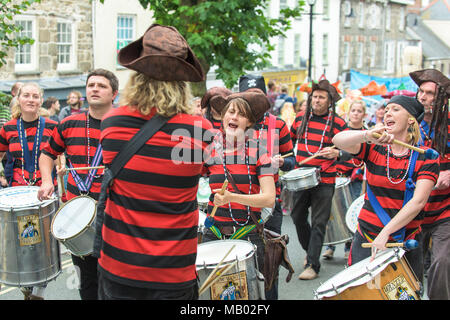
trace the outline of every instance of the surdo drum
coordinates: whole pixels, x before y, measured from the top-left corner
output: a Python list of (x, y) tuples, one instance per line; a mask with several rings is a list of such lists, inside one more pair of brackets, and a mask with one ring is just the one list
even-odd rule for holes
[(96, 201), (88, 196), (78, 196), (65, 203), (57, 212), (52, 220), (51, 231), (54, 237), (59, 241), (74, 255), (82, 257), (90, 254), (93, 252), (95, 233), (95, 229), (94, 222), (96, 214)]
[(370, 262), (371, 256), (345, 269), (321, 285), (314, 293), (315, 299), (348, 300), (420, 300), (420, 284), (404, 256), (405, 250), (398, 248), (393, 248), (382, 251), (378, 253), (374, 260)]
[(59, 245), (55, 238), (51, 235), (50, 228), (52, 218), (58, 207), (58, 198), (40, 202), (37, 197), (39, 187), (33, 186), (17, 186), (0, 190), (0, 282), (9, 286), (25, 287), (42, 285), (56, 278), (61, 272), (61, 265)]
[(308, 167), (306, 168), (298, 168), (288, 172), (280, 177), (280, 180), (285, 188), (290, 191), (299, 191), (312, 188), (316, 186), (320, 183), (320, 168), (312, 167)]
[(359, 214), (364, 204), (364, 194), (363, 194), (353, 201), (353, 202), (348, 209), (345, 217), (345, 221), (348, 228), (352, 233), (355, 233), (357, 229), (358, 219)]
[(264, 279), (257, 269), (256, 246), (250, 242), (242, 240), (219, 240), (202, 243), (198, 245), (196, 264), (197, 271), (201, 286), (227, 253), (235, 244), (235, 248), (229, 253), (227, 257), (220, 266), (218, 270), (224, 269), (236, 262), (235, 266), (218, 277), (217, 281), (198, 298), (201, 300), (253, 300), (264, 299)]

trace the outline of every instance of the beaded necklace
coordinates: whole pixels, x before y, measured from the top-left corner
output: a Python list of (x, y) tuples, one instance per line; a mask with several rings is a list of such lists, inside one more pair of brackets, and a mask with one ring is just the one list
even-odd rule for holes
[[(247, 156), (248, 144), (248, 139), (245, 143), (244, 147), (245, 163), (247, 168), (247, 172), (249, 180), (249, 196), (251, 193), (252, 182), (251, 180), (248, 155)], [(228, 203), (229, 211), (231, 217), (234, 222), (240, 226), (244, 226), (248, 224), (250, 216), (250, 208), (251, 207), (247, 206), (247, 220), (243, 223), (239, 223), (234, 217), (233, 212), (231, 207), (231, 203)], [(227, 173), (228, 171), (226, 167), (226, 160), (225, 149), (224, 147), (226, 144), (225, 134), (223, 134), (222, 151), (222, 164), (224, 169), (224, 173), (225, 177), (227, 177)], [(237, 189), (236, 192), (238, 191)]]
[[(90, 167), (91, 165), (90, 160), (90, 148), (91, 150), (90, 141), (90, 121), (89, 112), (87, 112), (86, 115), (86, 127), (87, 151), (87, 166)], [(94, 178), (98, 178), (102, 175), (94, 175)]]
[[(324, 139), (326, 132), (327, 129), (330, 122), (331, 116), (331, 112), (329, 112), (326, 124), (324, 129), (322, 133), (321, 140), (318, 150), (313, 155), (313, 153), (309, 151), (308, 144), (308, 125), (313, 115), (312, 111), (311, 113), (308, 120), (308, 124), (306, 125), (305, 132), (305, 147), (308, 154), (312, 156), (316, 154), (321, 151), (323, 144)], [(296, 142), (296, 145), (298, 145), (298, 141), (299, 141), (301, 137), (299, 137)]]
[[(34, 166), (33, 179), (27, 180), (24, 175), (25, 169), (24, 164), (25, 160), (24, 151), (24, 147), (21, 142), (27, 143), (27, 136), (25, 128), (24, 130), (23, 120), (21, 116), (18, 122), (19, 127), (18, 129), (20, 145), (21, 145), (21, 152), (22, 158), (21, 165), (22, 177), (25, 182), (29, 187), (35, 184), (37, 180), (38, 153), (38, 149), (40, 145), (40, 120), (38, 116), (38, 122), (35, 137), (34, 146), (33, 144), (34, 150)], [(22, 136), (22, 132), (24, 132), (25, 137)], [(25, 140), (22, 139), (25, 138)]]
[[(411, 151), (408, 161), (408, 163), (406, 171), (403, 177), (398, 181), (393, 181), (390, 176), (390, 171), (389, 162), (391, 149), (389, 144), (387, 147), (387, 156), (386, 154), (387, 160), (387, 167), (386, 174), (389, 181), (390, 182), (395, 185), (399, 184), (404, 181), (406, 177), (407, 177), (411, 162), (412, 156), (413, 153)], [(403, 154), (405, 155), (410, 151), (408, 148), (407, 153)]]

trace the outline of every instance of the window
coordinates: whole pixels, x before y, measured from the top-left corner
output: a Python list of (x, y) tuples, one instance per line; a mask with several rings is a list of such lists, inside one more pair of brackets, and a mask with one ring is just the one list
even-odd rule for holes
[[(31, 71), (36, 69), (36, 41), (32, 44), (26, 44), (20, 45), (16, 48), (15, 53), (15, 71)], [(18, 32), (18, 36), (23, 37), (27, 37), (36, 40), (35, 20), (34, 17), (15, 17), (15, 24), (23, 29)]]
[(385, 73), (394, 73), (395, 55), (395, 49), (394, 42), (392, 41), (386, 41), (384, 47), (384, 63)]
[(329, 0), (323, 0), (323, 19), (328, 20), (330, 18), (329, 15), (329, 4), (330, 6)]
[(359, 2), (359, 14), (358, 27), (362, 29), (363, 27), (364, 29), (365, 12), (364, 4), (363, 2)]
[(375, 41), (371, 41), (370, 44), (370, 68), (374, 68), (376, 64), (376, 60), (377, 54), (376, 56), (377, 50), (377, 46)]
[(284, 58), (284, 53), (285, 41), (284, 37), (281, 37), (281, 35), (278, 39), (278, 66), (284, 66), (285, 63)]
[(58, 62), (57, 70), (64, 70), (73, 69), (75, 66), (74, 41), (73, 30), (73, 23), (69, 22), (62, 21), (57, 23), (57, 64)]
[(299, 34), (295, 34), (294, 37), (294, 61), (293, 65), (298, 67), (301, 63), (300, 49), (301, 47), (300, 43), (301, 39), (301, 35)]
[(401, 7), (398, 19), (398, 27), (399, 31), (404, 31), (405, 29), (405, 8), (403, 7)]
[(386, 30), (388, 30), (388, 32), (391, 28), (391, 7), (389, 5), (386, 7), (385, 26)]
[(322, 53), (322, 64), (324, 65), (328, 65), (328, 34), (324, 34), (323, 36)]
[(135, 18), (134, 16), (126, 15), (119, 15), (117, 19), (117, 52), (128, 44), (134, 40), (135, 34)]
[(343, 61), (342, 66), (344, 70), (345, 70), (349, 69), (350, 65), (350, 43), (347, 41), (345, 41), (343, 47)]
[(364, 42), (358, 42), (357, 51), (357, 68), (361, 69), (363, 67), (364, 55)]

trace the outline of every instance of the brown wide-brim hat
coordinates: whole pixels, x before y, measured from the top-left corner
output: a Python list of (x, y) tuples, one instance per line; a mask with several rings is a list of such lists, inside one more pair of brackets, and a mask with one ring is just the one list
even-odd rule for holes
[(232, 100), (237, 98), (241, 98), (245, 100), (249, 105), (251, 110), (257, 121), (270, 109), (270, 103), (265, 94), (259, 89), (254, 88), (246, 91), (232, 94), (226, 97), (216, 96), (211, 99), (211, 107), (214, 107), (217, 112), (221, 113), (227, 104)]
[(327, 80), (325, 79), (323, 80), (322, 80), (317, 83), (313, 81), (312, 85), (311, 94), (316, 90), (323, 90), (327, 92), (331, 95), (332, 100), (332, 104), (334, 104), (341, 99), (341, 97), (334, 86)]
[(419, 70), (409, 73), (410, 76), (415, 83), (420, 87), (422, 83), (429, 82), (433, 82), (435, 83), (439, 86), (444, 89), (447, 95), (450, 96), (450, 79), (448, 78), (443, 74), (439, 71), (435, 69), (422, 69), (424, 70)]
[(169, 26), (164, 26), (153, 23), (147, 30), (142, 37), (126, 46), (119, 51), (118, 58), (118, 62), (125, 67), (137, 71), (146, 75), (153, 79), (161, 81), (179, 81), (200, 82), (205, 80), (205, 74), (197, 58), (186, 41), (176, 28)]
[(234, 93), (230, 90), (224, 87), (212, 87), (204, 94), (201, 100), (201, 107), (202, 109), (210, 107), (210, 101), (212, 97), (219, 95), (223, 97), (225, 97)]

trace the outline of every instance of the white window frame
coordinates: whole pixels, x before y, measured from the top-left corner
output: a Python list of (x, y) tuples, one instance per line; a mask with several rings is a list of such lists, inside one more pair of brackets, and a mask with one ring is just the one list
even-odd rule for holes
[(329, 37), (327, 33), (324, 33), (322, 37), (322, 65), (328, 65), (329, 63), (328, 55), (329, 47)]
[[(120, 14), (120, 12), (117, 16), (116, 23), (116, 46), (117, 52), (118, 54), (119, 50), (131, 42), (135, 40), (136, 36), (136, 15), (128, 14)], [(124, 28), (120, 29), (119, 22), (120, 17), (121, 18), (127, 19), (131, 19), (132, 24), (131, 28), (127, 28), (132, 30), (130, 34), (129, 32), (126, 36), (123, 32), (128, 31)], [(118, 67), (121, 67), (118, 63), (117, 64)]]
[[(20, 46), (15, 49), (14, 57), (15, 67), (15, 72), (20, 72), (37, 71), (37, 47), (38, 43), (37, 32), (37, 21), (36, 16), (24, 15), (19, 15), (13, 18), (15, 23), (22, 21), (27, 21), (31, 22), (31, 29), (30, 32), (32, 33), (26, 36), (35, 40), (33, 44), (18, 45)], [(29, 48), (29, 56), (30, 60), (26, 63), (17, 63), (17, 56), (20, 50), (25, 47), (25, 48)]]
[(277, 65), (281, 67), (285, 65), (285, 39), (283, 36), (279, 36), (278, 39), (278, 48), (277, 52), (278, 54)]
[(386, 7), (385, 18), (385, 29), (388, 31), (392, 30), (391, 29), (391, 8), (388, 4)]
[(293, 65), (297, 67), (299, 67), (301, 63), (301, 35), (300, 33), (296, 33), (295, 35), (294, 33), (294, 61)]
[[(77, 24), (72, 21), (68, 20), (58, 19), (57, 22), (56, 38), (57, 44), (57, 71), (63, 71), (74, 70), (77, 64), (76, 53), (76, 36)], [(66, 41), (60, 42), (58, 26), (64, 24), (70, 26), (70, 40)], [(60, 62), (60, 46), (70, 46), (69, 51), (69, 62)]]
[(365, 15), (365, 9), (364, 2), (360, 1), (359, 4), (359, 13), (358, 26), (360, 29), (364, 29)]
[(351, 46), (349, 41), (344, 41), (343, 44), (343, 57), (342, 66), (344, 70), (348, 70), (350, 67), (350, 56)]
[(384, 46), (384, 73), (389, 74), (393, 74), (395, 70), (395, 42), (393, 41), (385, 41)]
[(405, 13), (405, 7), (401, 7), (400, 10), (398, 22), (398, 27), (399, 31), (404, 31), (405, 29), (405, 22), (406, 24), (405, 18), (406, 20)]
[(359, 41), (357, 47), (357, 68), (361, 69), (363, 67), (364, 63), (364, 42), (360, 41)]
[(374, 68), (376, 66), (377, 52), (377, 42), (375, 41), (371, 41), (370, 44), (370, 68)]

